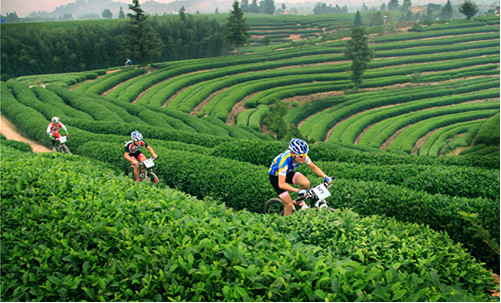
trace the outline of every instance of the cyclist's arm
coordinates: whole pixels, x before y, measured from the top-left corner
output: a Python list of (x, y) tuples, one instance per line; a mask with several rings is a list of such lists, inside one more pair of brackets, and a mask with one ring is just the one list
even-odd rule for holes
[(287, 183), (286, 182), (286, 176), (278, 174), (278, 184), (281, 189), (291, 192), (296, 192), (296, 193), (300, 190), (292, 186)]
[(312, 162), (308, 163), (310, 164), (307, 164), (314, 173), (323, 178), (327, 177), (327, 175), (317, 166)]
[(49, 123), (48, 127), (47, 125), (47, 130), (46, 131), (48, 136), (51, 137), (51, 132), (50, 134), (51, 128), (51, 124)]
[(150, 146), (147, 146), (148, 151), (152, 154), (153, 158), (157, 159), (156, 158), (158, 157), (154, 151)]
[(63, 128), (67, 135), (69, 134), (68, 131), (68, 130), (64, 124), (62, 123), (60, 123), (60, 126)]

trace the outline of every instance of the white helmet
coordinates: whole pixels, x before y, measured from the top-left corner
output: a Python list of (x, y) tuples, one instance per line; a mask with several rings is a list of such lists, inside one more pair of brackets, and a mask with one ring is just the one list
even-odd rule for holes
[(60, 119), (58, 117), (54, 117), (50, 120), (54, 123), (59, 123), (60, 121)]
[(138, 131), (133, 131), (131, 134), (131, 138), (135, 141), (141, 141), (143, 138), (142, 134)]
[(289, 150), (291, 150), (294, 154), (299, 155), (304, 155), (308, 153), (309, 149), (309, 147), (307, 143), (303, 140), (295, 138), (294, 138), (290, 140)]

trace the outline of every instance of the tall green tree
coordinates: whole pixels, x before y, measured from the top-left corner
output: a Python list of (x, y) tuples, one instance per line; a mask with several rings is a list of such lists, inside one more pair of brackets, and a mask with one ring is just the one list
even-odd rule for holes
[(441, 11), (441, 18), (444, 19), (452, 19), (453, 15), (453, 11), (451, 2), (448, 0), (447, 2)]
[(112, 17), (112, 12), (108, 9), (104, 9), (102, 13), (102, 17), (106, 19), (111, 19)]
[(247, 12), (249, 8), (249, 4), (248, 0), (242, 0), (241, 5), (241, 7), (242, 11)]
[(387, 6), (387, 9), (390, 10), (398, 10), (399, 8), (399, 1), (397, 0), (390, 0)]
[(288, 108), (286, 104), (281, 100), (277, 99), (274, 104), (269, 107), (269, 111), (266, 115), (263, 120), (263, 124), (271, 131), (276, 139), (280, 140), (284, 139), (299, 138), (307, 139), (301, 134), (296, 125), (286, 122), (283, 117), (287, 114)]
[(476, 3), (472, 1), (468, 0), (465, 0), (459, 7), (459, 12), (465, 15), (468, 21), (469, 20), (478, 12), (478, 7)]
[(274, 0), (264, 0), (260, 2), (260, 8), (262, 13), (272, 15), (275, 11), (276, 7), (275, 6)]
[(251, 12), (258, 13), (260, 8), (259, 7), (257, 3), (257, 0), (253, 0), (251, 4), (249, 6), (248, 12)]
[[(368, 44), (368, 40), (365, 28), (361, 26), (357, 26), (352, 29), (351, 35), (351, 39), (346, 42), (346, 47), (344, 53), (345, 56), (352, 61), (350, 78), (353, 83), (353, 92), (358, 92), (360, 85), (362, 81), (363, 74), (367, 68), (369, 63), (374, 55)], [(356, 14), (359, 14), (358, 10)]]
[(235, 0), (233, 4), (233, 11), (231, 11), (229, 16), (227, 20), (225, 31), (225, 39), (229, 44), (234, 45), (237, 49), (238, 53), (240, 53), (240, 47), (248, 43), (248, 39), (250, 38), (249, 27), (246, 23), (243, 12), (239, 6), (238, 0)]
[(183, 5), (179, 11), (179, 15), (181, 19), (181, 20), (186, 21), (186, 10), (184, 6)]
[(409, 10), (412, 6), (411, 0), (404, 0), (402, 5), (401, 10), (405, 12), (405, 11)]
[(129, 23), (127, 28), (127, 32), (122, 43), (123, 55), (128, 58), (131, 58), (134, 62), (143, 66), (150, 63), (152, 64), (154, 59), (158, 58), (162, 52), (162, 43), (157, 34), (153, 29), (150, 24), (147, 16), (140, 6), (139, 1), (137, 0), (133, 0), (133, 4), (128, 6), (134, 13), (128, 13)]
[(354, 27), (360, 27), (364, 26), (362, 24), (362, 19), (361, 14), (359, 10), (358, 9), (355, 15), (354, 22)]
[(118, 16), (118, 18), (125, 18), (125, 13), (123, 11), (122, 6), (120, 6), (120, 10)]

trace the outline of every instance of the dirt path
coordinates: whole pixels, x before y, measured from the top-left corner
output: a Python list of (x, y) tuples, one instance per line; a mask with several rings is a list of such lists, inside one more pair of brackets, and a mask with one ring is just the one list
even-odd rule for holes
[[(498, 287), (497, 289), (493, 291), (492, 296), (495, 297), (500, 297), (500, 290)], [(495, 274), (493, 274), (493, 277), (497, 284), (499, 285), (500, 283), (500, 276)]]
[(7, 139), (12, 140), (14, 140), (24, 142), (30, 144), (34, 152), (50, 152), (50, 149), (35, 142), (21, 135), (19, 130), (10, 122), (4, 117), (0, 115), (0, 133), (4, 135)]

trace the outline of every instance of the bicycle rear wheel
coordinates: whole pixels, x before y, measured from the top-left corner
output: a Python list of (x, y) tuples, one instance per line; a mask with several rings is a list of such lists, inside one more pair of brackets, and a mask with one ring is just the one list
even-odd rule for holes
[(135, 180), (134, 171), (134, 166), (132, 165), (130, 165), (127, 169), (126, 175), (132, 179)]
[(322, 206), (318, 209), (321, 211), (328, 211), (333, 212), (337, 212), (340, 210), (327, 206), (325, 203), (325, 206)]
[(265, 213), (274, 214), (272, 213), (283, 215), (284, 213), (284, 205), (281, 199), (276, 198), (272, 198), (266, 202), (265, 209)]

